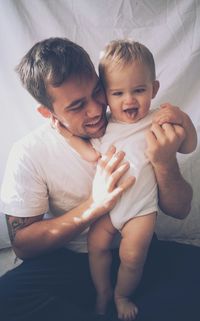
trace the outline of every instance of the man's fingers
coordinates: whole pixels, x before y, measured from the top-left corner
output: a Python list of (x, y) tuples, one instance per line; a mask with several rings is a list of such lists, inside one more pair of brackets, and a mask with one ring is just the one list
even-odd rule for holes
[(103, 168), (105, 168), (106, 165), (110, 160), (113, 156), (115, 154), (116, 150), (115, 146), (111, 145), (106, 153), (102, 155), (101, 159), (99, 160), (98, 165), (99, 166)]
[(174, 136), (175, 134), (174, 126), (173, 125), (168, 123), (164, 123), (161, 127), (162, 127), (164, 135), (170, 138)]
[(111, 194), (112, 197), (116, 197), (118, 198), (127, 190), (132, 186), (133, 186), (136, 180), (135, 177), (131, 176), (129, 177), (120, 184), (115, 188)]
[(169, 131), (174, 132), (174, 128), (173, 124), (167, 123), (166, 123), (161, 126), (163, 130), (167, 132), (167, 131), (171, 132)]
[(167, 123), (168, 124), (163, 124), (162, 127), (164, 131), (165, 135), (169, 140), (171, 142), (173, 142), (176, 138), (176, 140), (178, 139), (182, 141), (184, 140), (185, 136), (185, 131), (183, 127), (179, 125), (174, 125)]
[(177, 136), (178, 135), (183, 141), (185, 139), (186, 135), (185, 131), (183, 127), (178, 125), (173, 125), (174, 130)]
[(157, 140), (154, 134), (150, 129), (146, 134), (146, 137), (147, 145), (150, 145), (155, 144), (156, 140)]
[(125, 191), (129, 188), (135, 184), (136, 178), (133, 176), (129, 176), (128, 178), (123, 181), (125, 182), (123, 182), (120, 184), (119, 184), (118, 188), (120, 188), (124, 191)]
[(102, 155), (102, 156), (98, 163), (98, 167), (101, 167), (108, 175), (112, 174), (115, 169), (120, 165), (124, 158), (125, 154), (123, 151), (116, 152), (116, 148), (113, 146), (111, 146), (106, 154)]
[[(130, 166), (128, 162), (124, 162), (126, 163), (121, 164), (112, 174), (109, 179), (108, 186), (109, 184), (109, 191), (115, 190), (114, 189), (118, 184), (120, 180), (128, 170), (129, 170)], [(121, 183), (118, 185), (122, 184), (124, 183)], [(123, 180), (126, 181), (126, 179)]]
[(153, 124), (152, 123), (151, 130), (155, 136), (158, 141), (162, 144), (166, 142), (166, 139), (173, 140), (175, 135), (176, 135), (176, 132), (174, 126), (176, 126), (169, 123), (165, 123), (161, 126), (157, 124)]
[(130, 166), (128, 161), (124, 162), (125, 153), (121, 151), (116, 153), (116, 149), (113, 145), (104, 156), (104, 158), (102, 158), (98, 161), (96, 173), (93, 182), (93, 189), (92, 194), (93, 200), (99, 204), (102, 203), (102, 205), (107, 207), (108, 211), (113, 208), (117, 201), (124, 191), (125, 191), (129, 188), (134, 184), (135, 178), (131, 176), (127, 177), (128, 175), (124, 177)]
[(154, 135), (156, 139), (160, 141), (161, 140), (163, 140), (165, 136), (164, 132), (162, 128), (159, 124), (155, 123), (153, 123), (150, 130), (151, 130), (151, 131)]
[(119, 151), (118, 153), (117, 151), (107, 163), (105, 169), (108, 174), (114, 173), (112, 172), (120, 165), (124, 158), (125, 157), (125, 153), (123, 151)]

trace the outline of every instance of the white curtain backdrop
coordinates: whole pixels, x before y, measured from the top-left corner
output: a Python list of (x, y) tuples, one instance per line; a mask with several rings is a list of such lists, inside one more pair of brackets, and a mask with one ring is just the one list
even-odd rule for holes
[[(154, 54), (157, 68), (157, 77), (160, 81), (161, 85), (158, 96), (153, 102), (153, 106), (157, 106), (161, 103), (168, 101), (179, 106), (190, 115), (200, 135), (200, 0), (72, 0), (0, 0), (0, 41), (1, 45), (0, 54), (0, 96), (1, 124), (0, 128), (1, 146), (0, 179), (1, 185), (9, 151), (13, 143), (31, 130), (40, 125), (44, 121), (36, 111), (37, 104), (22, 87), (15, 73), (14, 69), (21, 58), (34, 43), (45, 38), (55, 36), (67, 37), (81, 45), (89, 52), (93, 61), (97, 67), (100, 51), (109, 40), (120, 38), (132, 38), (146, 44)], [(194, 197), (191, 213), (185, 221), (179, 221), (169, 218), (163, 214), (159, 215), (157, 230), (160, 238), (168, 239), (200, 245), (200, 156), (199, 147), (193, 154), (179, 157), (180, 165), (184, 175), (194, 188)], [(0, 248), (9, 245), (4, 216), (0, 214)]]

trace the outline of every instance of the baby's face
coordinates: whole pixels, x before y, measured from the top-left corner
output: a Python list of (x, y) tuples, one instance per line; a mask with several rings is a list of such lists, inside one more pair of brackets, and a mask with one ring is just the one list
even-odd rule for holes
[(154, 98), (158, 90), (159, 86), (158, 81), (153, 81), (149, 70), (148, 66), (139, 61), (135, 61), (131, 63), (122, 67), (116, 66), (112, 66), (106, 73), (106, 92), (108, 104), (110, 108), (113, 118), (119, 121), (130, 123), (134, 123), (146, 116), (149, 110), (152, 98)]

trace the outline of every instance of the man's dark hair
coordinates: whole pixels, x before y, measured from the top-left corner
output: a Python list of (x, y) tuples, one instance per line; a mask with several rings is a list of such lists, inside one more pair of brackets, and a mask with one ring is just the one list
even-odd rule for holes
[(27, 53), (16, 68), (16, 70), (19, 75), (22, 84), (28, 91), (38, 102), (52, 110), (53, 108), (52, 104), (53, 100), (48, 93), (48, 86), (59, 87), (72, 76), (91, 78), (95, 71), (93, 64), (87, 52), (81, 47), (66, 38), (49, 38), (35, 44)]

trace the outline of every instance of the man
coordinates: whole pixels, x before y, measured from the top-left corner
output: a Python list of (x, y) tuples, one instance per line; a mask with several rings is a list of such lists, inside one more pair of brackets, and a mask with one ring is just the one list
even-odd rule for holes
[[(63, 137), (50, 126), (46, 124), (14, 145), (9, 158), (2, 189), (3, 212), (6, 214), (7, 222), (13, 248), (17, 256), (25, 260), (19, 267), (3, 276), (0, 281), (0, 310), (3, 321), (30, 320), (56, 320), (95, 321), (94, 317), (90, 312), (95, 299), (95, 292), (90, 277), (86, 244), (87, 230), (92, 223), (113, 208), (121, 194), (135, 182), (130, 176), (124, 183), (119, 183), (121, 178), (128, 168), (128, 164), (123, 161), (125, 153), (116, 151), (114, 147), (110, 148), (105, 156), (99, 160), (95, 175), (95, 165), (82, 160), (76, 152), (69, 147)], [(106, 127), (106, 103), (104, 93), (88, 54), (80, 47), (67, 39), (51, 38), (36, 44), (21, 61), (18, 70), (22, 82), (25, 87), (41, 105), (39, 111), (45, 117), (56, 119), (73, 134), (86, 139), (103, 135)], [(196, 291), (197, 274), (195, 269), (188, 272), (192, 274), (192, 284), (190, 279), (186, 282), (186, 275), (184, 255), (188, 255), (186, 262), (197, 258), (197, 249), (162, 243), (155, 239), (152, 243), (143, 278), (136, 297), (139, 308), (138, 320), (147, 320), (162, 321), (170, 315), (170, 320), (175, 320), (194, 310), (196, 302), (192, 295), (188, 309), (181, 300), (181, 308), (176, 296), (192, 288)], [(171, 126), (161, 128), (155, 124), (148, 136), (148, 155), (153, 165), (158, 183), (160, 206), (169, 215), (183, 219), (189, 212), (192, 195), (191, 188), (180, 174), (175, 155), (184, 138), (184, 131)], [(114, 262), (112, 275), (114, 280), (118, 259), (117, 251), (113, 250)], [(161, 159), (164, 153), (171, 155), (167, 164)], [(112, 309), (108, 317), (109, 321), (117, 319)], [(52, 218), (44, 220), (46, 212), (51, 212)], [(164, 264), (173, 260), (173, 270)], [(177, 309), (172, 305), (174, 298)], [(166, 269), (170, 274), (166, 276)], [(97, 192), (100, 185), (101, 191)]]

